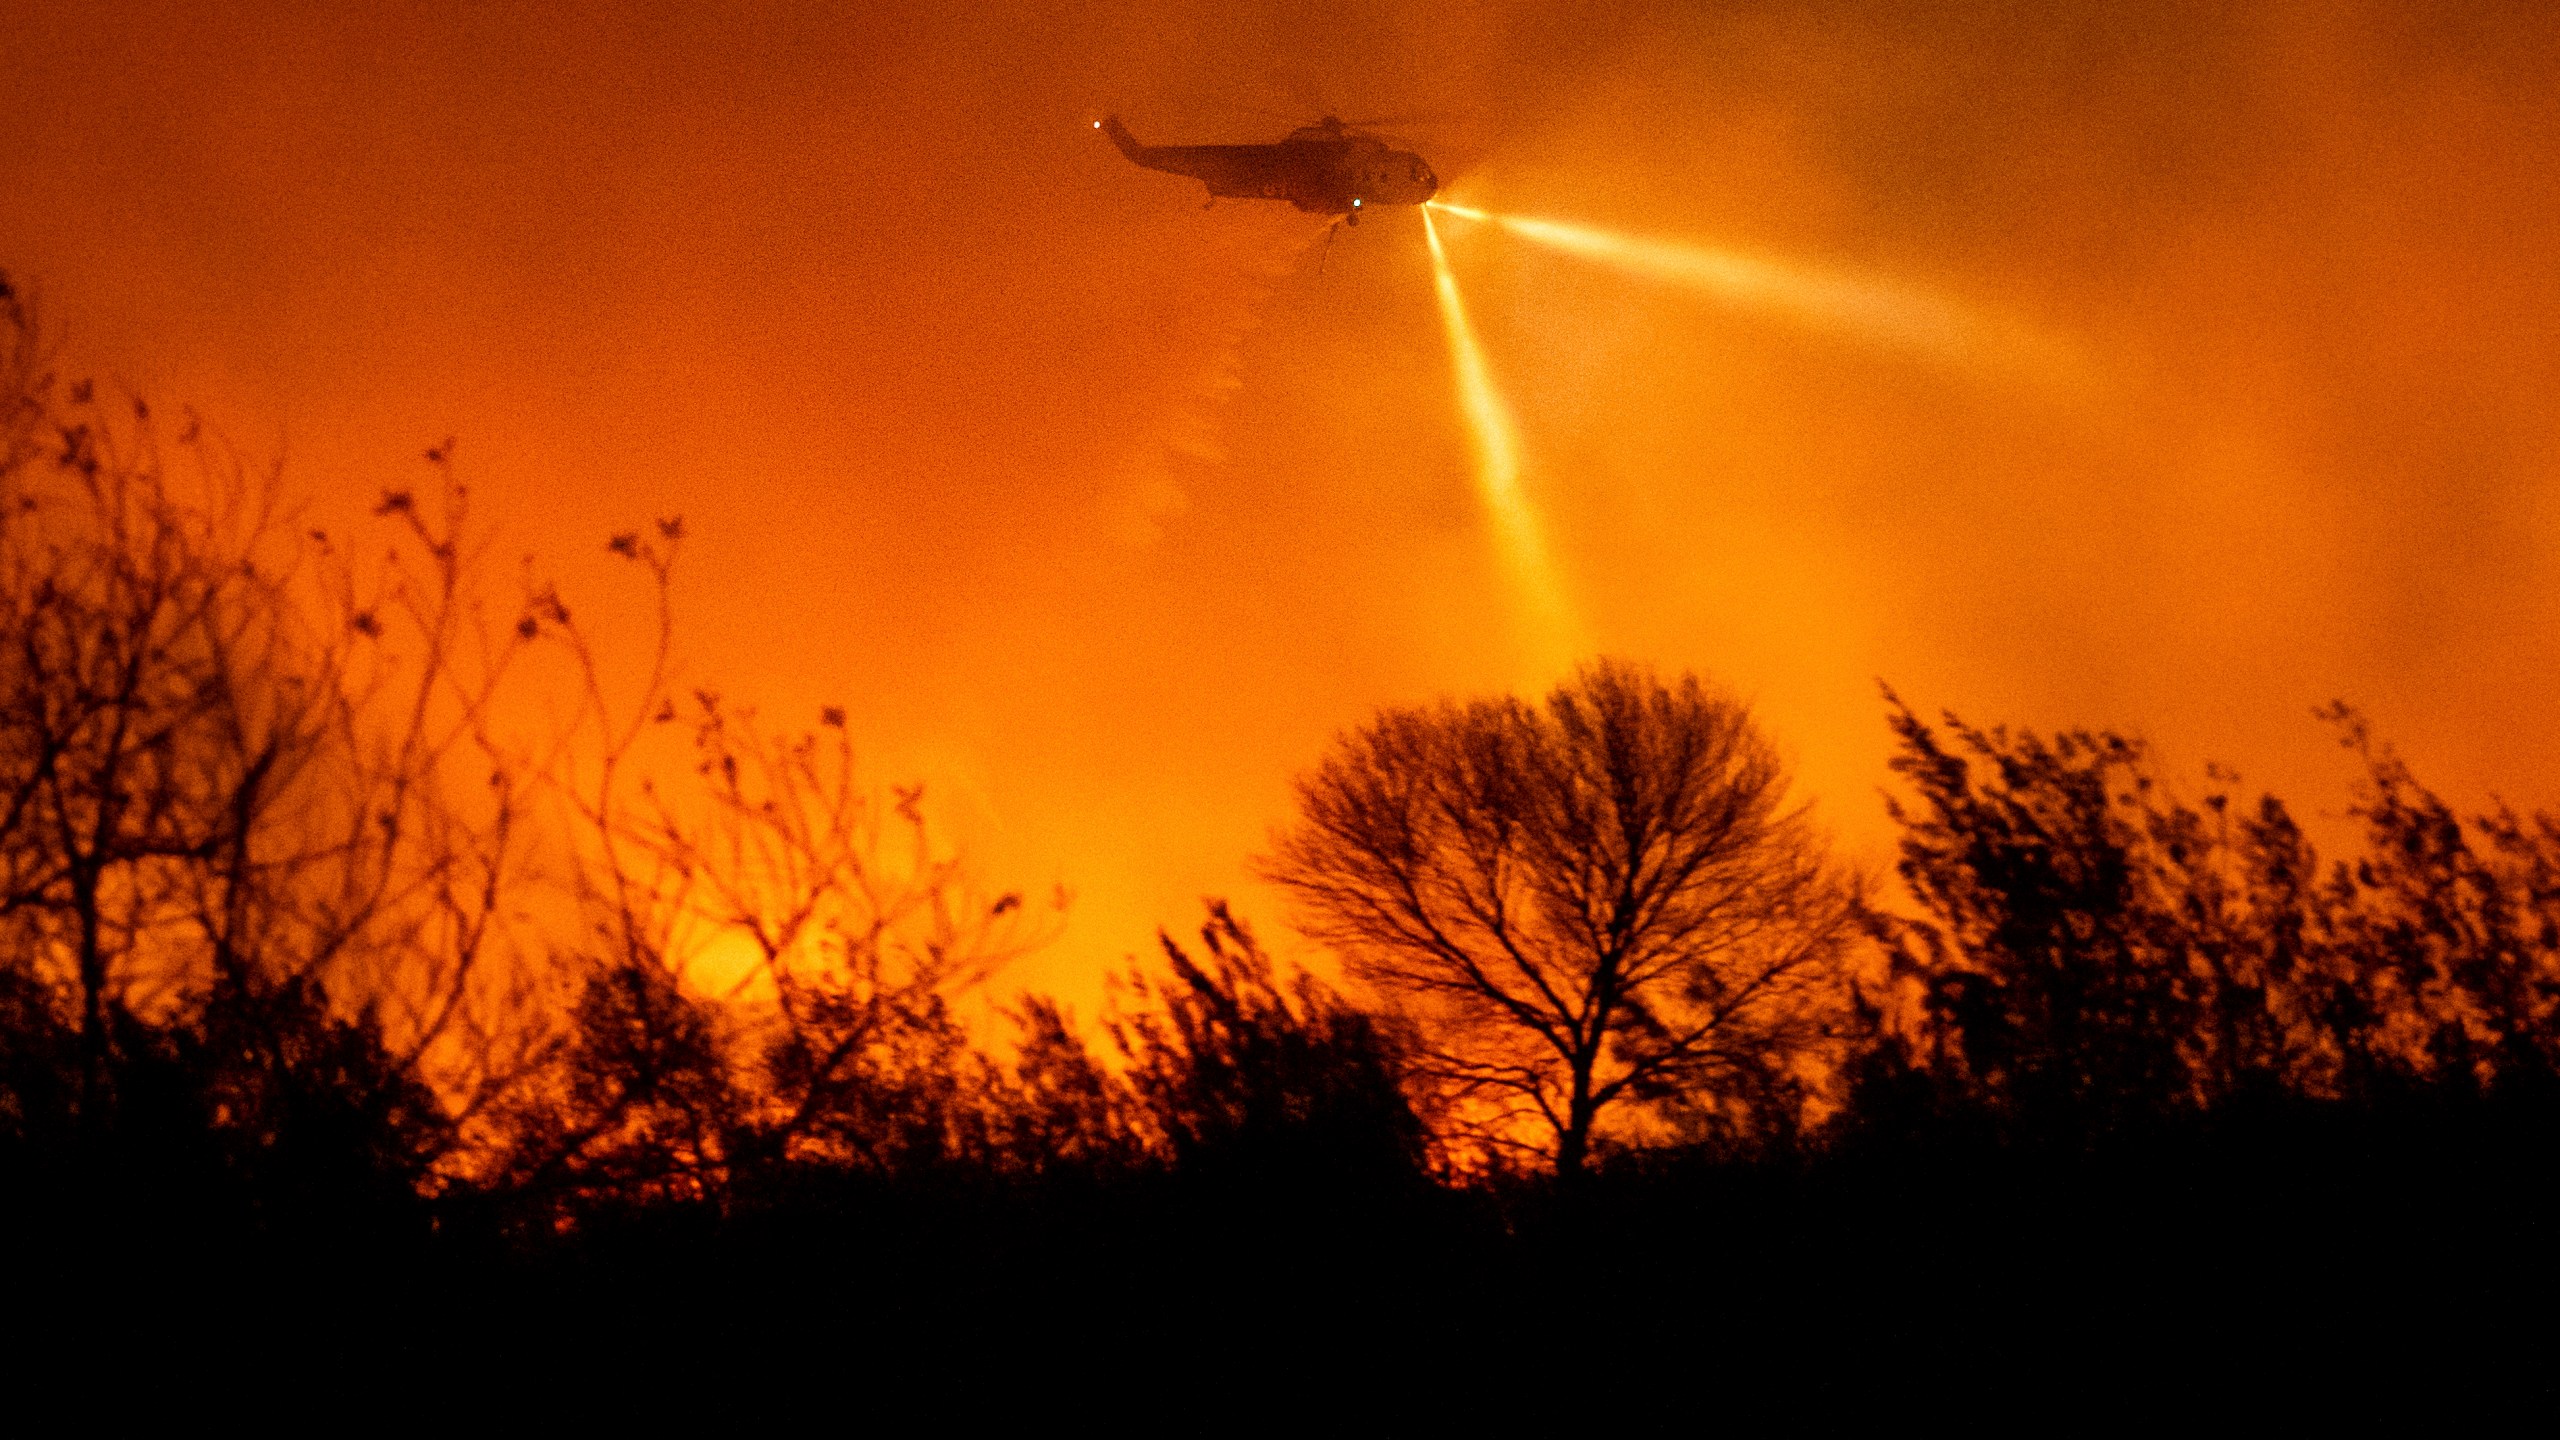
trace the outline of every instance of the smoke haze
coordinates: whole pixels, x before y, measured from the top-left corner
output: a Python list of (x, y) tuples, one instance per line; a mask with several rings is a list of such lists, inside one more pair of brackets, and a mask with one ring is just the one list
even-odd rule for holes
[(1320, 251), (1323, 222), (1128, 166), (1089, 126), (1113, 109), (1146, 141), (1266, 141), (1323, 114), (1445, 116), (1405, 131), (1463, 204), (1886, 280), (2067, 338), (2088, 369), (2063, 376), (1948, 363), (1453, 221), (1443, 231), (1568, 602), (1594, 648), (1715, 675), (1752, 699), (1836, 824), (1872, 844), (1886, 744), (1874, 683), (1992, 720), (2136, 727), (2313, 803), (2338, 804), (2341, 775), (2308, 712), (2348, 697), (2452, 795), (2551, 798), (2560, 764), (2534, 737), (2560, 697), (2560, 89), (2560, 24), (2538, 5), (1861, 5), (944, 7), (80, 6), (36, 0), (0, 36), (0, 264), (40, 293), (73, 367), (203, 411), (253, 455), (279, 449), (324, 516), (350, 516), (445, 434), (499, 522), (595, 609), (617, 593), (604, 536), (679, 511), (696, 537), (681, 578), (689, 672), (784, 718), (843, 703), (882, 780), (922, 775), (996, 876), (1080, 895), (1069, 936), (1016, 978), (1067, 993), (1217, 892), (1271, 913), (1242, 870), (1329, 733), (1388, 703), (1547, 682), (1476, 487), (1418, 218), (1380, 213)]

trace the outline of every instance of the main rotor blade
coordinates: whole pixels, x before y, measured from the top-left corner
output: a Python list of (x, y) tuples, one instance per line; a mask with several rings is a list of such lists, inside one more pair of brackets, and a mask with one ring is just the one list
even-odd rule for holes
[(1211, 107), (1294, 125), (1307, 123), (1302, 116), (1262, 106), (1248, 104), (1221, 98), (1202, 96), (1196, 102)]
[(1342, 117), (1342, 123), (1348, 127), (1364, 129), (1392, 126), (1451, 124), (1464, 122), (1475, 117), (1461, 111), (1442, 109), (1441, 110), (1410, 112), (1382, 117), (1362, 118)]

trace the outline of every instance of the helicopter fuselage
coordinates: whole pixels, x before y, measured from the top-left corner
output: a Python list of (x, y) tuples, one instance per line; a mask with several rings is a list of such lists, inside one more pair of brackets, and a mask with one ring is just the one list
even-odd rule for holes
[(1420, 205), (1437, 193), (1437, 177), (1419, 156), (1333, 121), (1302, 128), (1276, 144), (1251, 145), (1148, 146), (1137, 142), (1115, 116), (1098, 123), (1128, 159), (1142, 167), (1201, 179), (1212, 198), (1283, 200), (1305, 212), (1357, 219), (1362, 212), (1384, 205)]

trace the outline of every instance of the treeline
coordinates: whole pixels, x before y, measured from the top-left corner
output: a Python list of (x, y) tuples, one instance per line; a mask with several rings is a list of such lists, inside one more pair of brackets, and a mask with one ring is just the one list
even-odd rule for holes
[(2002, 1385), (2179, 1350), (2161, 1376), (2338, 1363), (2391, 1335), (2523, 1340), (2483, 1318), (2549, 1293), (2552, 1141), (2560, 1113), (2560, 821), (2455, 813), (2343, 709), (2326, 720), (2360, 766), (2358, 852), (2324, 861), (2283, 804), (2214, 773), (2190, 800), (2126, 737), (2020, 733), (1924, 719), (1888, 695), (1901, 856), (1892, 881), (1840, 866), (1744, 707), (1697, 679), (1596, 662), (1547, 695), (1384, 711), (1342, 735), (1300, 782), (1297, 815), (1259, 864), (1346, 976), (1340, 988), (1277, 965), (1229, 910), (1127, 971), (1089, 1025), (1038, 995), (1001, 1006), (1002, 1035), (960, 1020), (1065, 904), (987, 888), (929, 835), (921, 795), (862, 786), (839, 711), (800, 735), (672, 678), (668, 599), (681, 522), (613, 538), (656, 625), (648, 662), (624, 675), (556, 590), (532, 581), (494, 605), (448, 445), (428, 453), (430, 487), (386, 491), (360, 541), (302, 523), (191, 419), (57, 378), (22, 300), (0, 290), (0, 1218), (37, 1348), (254, 1364), (281, 1352), (365, 1367), (531, 1365), (640, 1383), (669, 1352), (818, 1389), (849, 1370), (941, 1386), (984, 1369), (1115, 1377), (1181, 1417), (1203, 1385), (1395, 1390), (1404, 1420), (1597, 1414), (1573, 1396), (1667, 1374), (1721, 1406), (1815, 1405), (1797, 1381), (1818, 1356), (1900, 1384)]

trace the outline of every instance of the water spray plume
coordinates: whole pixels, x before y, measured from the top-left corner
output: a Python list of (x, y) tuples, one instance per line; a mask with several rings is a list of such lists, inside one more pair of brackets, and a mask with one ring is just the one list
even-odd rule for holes
[(1571, 649), (1570, 623), (1546, 550), (1538, 517), (1521, 484), (1521, 453), (1510, 414), (1493, 382), (1432, 218), (1426, 209), (1423, 216), (1439, 305), (1450, 348), (1457, 395), (1475, 446), (1477, 484), (1493, 517), (1507, 563), (1513, 571), (1534, 638), (1544, 647), (1562, 651)]
[(1796, 321), (1808, 327), (1948, 359), (2028, 367), (2050, 374), (2081, 369), (2081, 357), (2058, 339), (2019, 322), (1983, 313), (1945, 296), (1882, 281), (1848, 276), (1720, 248), (1632, 236), (1565, 222), (1489, 212), (1435, 201), (1429, 207), (1448, 215), (1486, 223), (1544, 246), (1652, 280), (1673, 284)]

